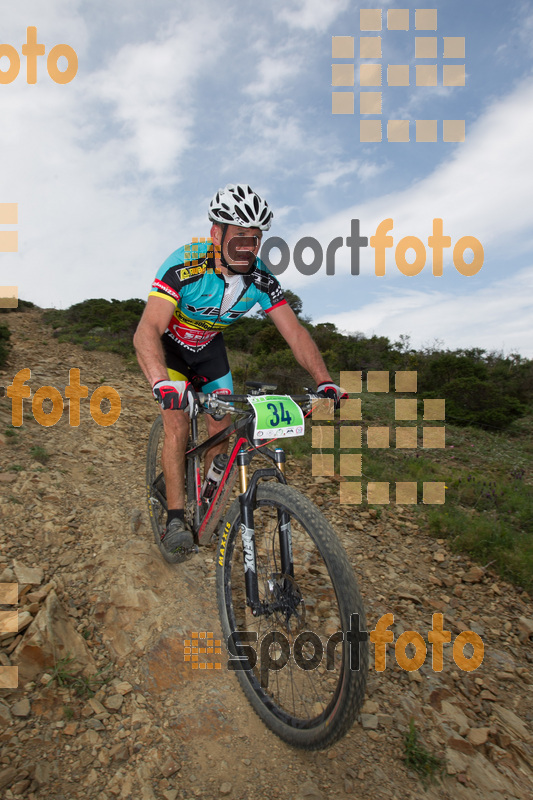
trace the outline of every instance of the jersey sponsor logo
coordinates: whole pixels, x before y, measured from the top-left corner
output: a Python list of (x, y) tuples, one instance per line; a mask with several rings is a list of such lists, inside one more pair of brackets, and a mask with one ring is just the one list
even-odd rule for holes
[[(178, 307), (175, 310), (172, 322), (170, 327), (184, 326), (186, 329), (199, 330), (217, 330), (226, 327), (227, 323), (225, 324), (216, 320), (204, 319), (194, 319), (186, 315), (183, 310)], [(187, 310), (191, 310), (194, 311), (194, 308), (187, 307)]]
[(253, 282), (258, 289), (268, 295), (273, 302), (283, 298), (283, 294), (280, 283), (272, 276), (258, 270), (253, 276)]
[(177, 292), (168, 285), (157, 279), (155, 279), (152, 288), (154, 290), (159, 289), (163, 291), (173, 297), (174, 299), (179, 300), (181, 296)]
[(209, 344), (214, 337), (204, 333), (205, 338), (200, 341), (188, 341), (178, 336), (167, 330), (165, 333), (170, 339), (181, 347), (195, 353), (201, 350)]
[[(213, 316), (218, 317), (220, 313), (220, 308), (215, 306), (195, 307), (186, 303), (185, 308), (194, 314), (201, 314), (205, 316)], [(228, 310), (221, 315), (221, 317), (228, 318), (235, 320), (242, 316), (244, 312), (242, 311)], [(201, 321), (195, 319), (195, 323), (200, 324)]]
[(218, 316), (220, 310), (218, 307), (212, 306), (196, 307), (190, 304), (185, 304), (186, 309), (194, 314), (201, 314), (205, 316)]
[(181, 281), (188, 279), (205, 272), (205, 266), (198, 266), (194, 267), (190, 267), (176, 270), (176, 274)]
[(200, 349), (210, 343), (218, 331), (209, 332), (199, 329), (193, 329), (182, 325), (174, 318), (165, 333), (174, 341), (190, 350)]

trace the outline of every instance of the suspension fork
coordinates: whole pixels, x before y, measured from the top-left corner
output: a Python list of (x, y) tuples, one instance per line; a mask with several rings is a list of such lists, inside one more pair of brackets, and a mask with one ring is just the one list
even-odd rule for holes
[[(286, 510), (277, 508), (278, 520), (278, 526), (281, 562), (281, 574), (288, 575), (294, 578), (294, 570), (292, 548), (292, 539), (290, 517)], [(285, 478), (285, 465), (286, 459), (284, 451), (280, 448), (276, 448), (274, 452), (275, 463), (282, 474)]]
[[(241, 534), (243, 550), (246, 594), (246, 602), (255, 617), (264, 611), (263, 605), (259, 599), (254, 519), (253, 512), (258, 481), (262, 478), (275, 477), (280, 483), (287, 483), (284, 476), (278, 466), (284, 462), (276, 460), (277, 467), (255, 470), (248, 485), (248, 471), (249, 455), (242, 447), (237, 456), (237, 461), (239, 469), (241, 493), (239, 497), (241, 515)], [(289, 556), (290, 548), (290, 523), (287, 513), (278, 511), (278, 526), (280, 538), (280, 546), (283, 540), (282, 559), (290, 558), (285, 566), (292, 568), (292, 560)], [(282, 571), (284, 566), (282, 562)]]

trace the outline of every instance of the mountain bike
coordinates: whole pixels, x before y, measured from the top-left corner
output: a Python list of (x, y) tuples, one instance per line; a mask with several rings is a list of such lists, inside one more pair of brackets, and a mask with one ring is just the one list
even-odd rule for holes
[[(355, 653), (349, 633), (354, 616), (365, 631), (364, 607), (352, 567), (330, 523), (311, 501), (288, 484), (284, 449), (267, 447), (273, 438), (303, 434), (304, 412), (309, 413), (317, 395), (288, 396), (271, 394), (277, 387), (249, 381), (250, 395), (199, 395), (198, 412), (221, 417), (229, 411), (236, 419), (221, 432), (199, 443), (197, 414), (191, 418), (191, 432), (185, 460), (186, 520), (196, 538), (193, 550), (216, 541), (216, 587), (219, 616), (229, 656), (227, 668), (234, 671), (247, 698), (264, 723), (283, 740), (295, 746), (313, 750), (329, 746), (349, 730), (363, 702), (368, 666), (368, 642), (358, 641)], [(148, 506), (155, 540), (158, 545), (166, 522), (166, 492), (160, 457), (164, 432), (161, 415), (154, 421), (149, 437), (146, 475)], [(202, 498), (201, 459), (205, 451), (236, 434), (217, 492), (207, 501)], [(238, 477), (240, 493), (222, 516)], [(250, 471), (252, 458), (261, 458), (269, 463)]]

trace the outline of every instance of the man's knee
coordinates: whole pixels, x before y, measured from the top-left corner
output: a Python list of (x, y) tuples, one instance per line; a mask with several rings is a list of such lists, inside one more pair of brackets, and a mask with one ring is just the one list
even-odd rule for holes
[(162, 413), (165, 436), (181, 441), (188, 438), (190, 420), (189, 416), (185, 411), (173, 410), (165, 410), (160, 413)]
[(228, 413), (222, 420), (216, 420), (206, 414), (206, 419), (208, 431), (208, 435), (212, 436), (218, 433), (223, 430), (230, 425), (231, 421), (231, 417)]

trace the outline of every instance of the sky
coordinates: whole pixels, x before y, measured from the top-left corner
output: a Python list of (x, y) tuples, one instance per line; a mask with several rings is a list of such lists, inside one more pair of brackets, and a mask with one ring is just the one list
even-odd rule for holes
[[(533, 146), (533, 1), (467, 0), (360, 3), (346, 0), (228, 0), (223, 5), (213, 0), (90, 0), (21, 0), (1, 6), (0, 71), (7, 72), (13, 47), (20, 56), (20, 73), (9, 83), (0, 83), (0, 203), (18, 203), (18, 225), (0, 224), (0, 231), (18, 230), (18, 252), (0, 252), (0, 285), (18, 286), (19, 296), (43, 307), (65, 308), (86, 298), (145, 298), (158, 267), (174, 249), (209, 233), (207, 210), (212, 195), (229, 182), (246, 182), (267, 199), (274, 212), (273, 228), (264, 237), (281, 237), (289, 248), (290, 262), (278, 279), (303, 299), (303, 313), (316, 323), (331, 322), (341, 331), (409, 338), (413, 347), (482, 348), (533, 357)], [(375, 274), (379, 247), (361, 246), (359, 274), (351, 274), (349, 238), (353, 220), (359, 220), (361, 237), (373, 237), (381, 221), (391, 220), (393, 244), (385, 250), (385, 275)], [(58, 44), (67, 44), (77, 53), (78, 72), (69, 83), (55, 83), (47, 68), (48, 53)], [(294, 253), (302, 237), (314, 237), (325, 257), (312, 276), (295, 267)], [(35, 26), (46, 55), (37, 57), (37, 83), (27, 83), (27, 59), (22, 52), (27, 26)], [(404, 237), (417, 237), (426, 256), (417, 255), (418, 274), (404, 275), (396, 265), (399, 251), (410, 264), (416, 251), (396, 246)], [(434, 275), (435, 252), (428, 242), (436, 218), (452, 244), (443, 248), (442, 275)], [(382, 63), (382, 87), (360, 87), (360, 63)], [(474, 275), (462, 275), (454, 263), (461, 255), (467, 265), (475, 255), (466, 245), (476, 240), (482, 249), (481, 266)], [(381, 91), (382, 115), (360, 115), (359, 93)], [(332, 64), (354, 64), (355, 86), (332, 87)], [(381, 36), (382, 59), (359, 59), (359, 38)], [(332, 92), (354, 92), (355, 114), (332, 114)], [(360, 31), (360, 9), (382, 9), (382, 31)], [(360, 142), (360, 120), (382, 120), (382, 142)], [(332, 36), (354, 37), (354, 58), (332, 58)], [(387, 141), (387, 120), (409, 120), (409, 142)], [(443, 120), (465, 120), (465, 141), (443, 142)], [(465, 86), (443, 86), (443, 66), (465, 64)], [(387, 86), (388, 65), (409, 65), (410, 86)], [(416, 30), (415, 9), (437, 9), (437, 30)], [(416, 120), (437, 120), (437, 142), (416, 141)], [(415, 38), (437, 38), (437, 57), (416, 59)], [(465, 38), (465, 58), (443, 57), (444, 37)], [(437, 64), (437, 86), (416, 86), (416, 67)], [(407, 8), (409, 31), (387, 29), (388, 11)], [(325, 254), (330, 241), (342, 236), (332, 274), (326, 274)], [(268, 256), (275, 269), (281, 253), (273, 248)], [(316, 257), (308, 247), (302, 254), (304, 265)], [(60, 71), (68, 66), (64, 55), (56, 63)]]

